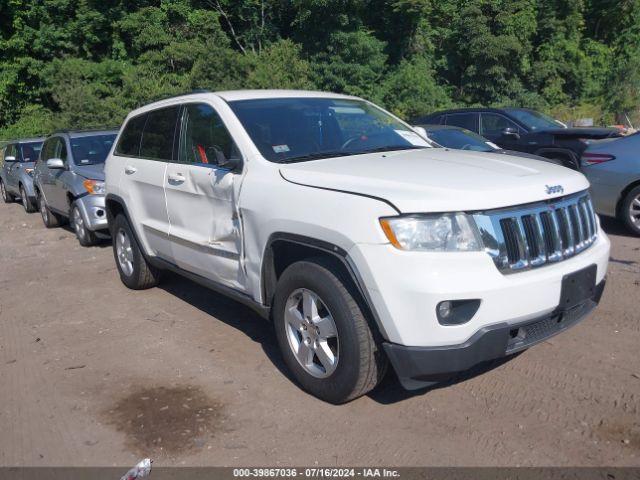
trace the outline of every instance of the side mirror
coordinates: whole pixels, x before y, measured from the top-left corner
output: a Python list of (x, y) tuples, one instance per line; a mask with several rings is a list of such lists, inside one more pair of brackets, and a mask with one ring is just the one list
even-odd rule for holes
[(417, 134), (426, 139), (429, 139), (426, 129), (420, 126), (413, 126), (413, 129)]
[(217, 166), (228, 170), (232, 172), (236, 171), (242, 164), (242, 160), (238, 157), (232, 158), (227, 158), (222, 150), (216, 146), (210, 146), (207, 151), (215, 160)]
[(4, 159), (4, 161), (10, 163), (12, 162), (16, 162), (16, 157), (14, 156), (6, 156)]
[(46, 161), (46, 164), (47, 168), (52, 169), (64, 169), (65, 167), (63, 160), (62, 160), (58, 158), (51, 158)]
[(232, 172), (236, 171), (240, 168), (242, 164), (242, 160), (241, 159), (236, 157), (236, 158), (227, 159), (227, 158), (222, 159), (218, 160), (218, 165), (222, 168), (227, 169)]
[(521, 138), (516, 128), (508, 127), (504, 129), (503, 128), (502, 135), (506, 137), (511, 137), (517, 140)]

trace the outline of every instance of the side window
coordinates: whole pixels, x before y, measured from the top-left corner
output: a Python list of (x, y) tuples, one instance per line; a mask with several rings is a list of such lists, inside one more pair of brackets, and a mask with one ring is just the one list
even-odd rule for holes
[(173, 147), (176, 124), (179, 110), (179, 106), (174, 106), (152, 111), (148, 113), (148, 117), (142, 135), (140, 147), (140, 157), (158, 160), (165, 160), (170, 161), (173, 157)]
[(241, 156), (231, 136), (217, 113), (209, 104), (188, 104), (184, 106), (181, 124), (179, 155), (178, 161), (184, 163), (220, 164), (229, 159), (236, 159)]
[(54, 157), (54, 148), (57, 142), (57, 138), (50, 138), (46, 140), (40, 153), (40, 160), (45, 162), (49, 159)]
[(142, 133), (147, 119), (147, 114), (143, 114), (138, 116), (131, 118), (124, 127), (123, 131), (115, 150), (115, 155), (134, 156), (139, 156)]
[(5, 150), (4, 157), (16, 156), (17, 152), (14, 144), (11, 144), (7, 146)]
[(55, 144), (53, 154), (51, 158), (58, 158), (66, 162), (67, 160), (67, 152), (66, 143), (63, 138), (57, 137), (55, 140)]
[(451, 125), (460, 127), (478, 133), (477, 119), (478, 113), (458, 113), (456, 114), (450, 114), (446, 116), (446, 125)]
[(514, 123), (505, 117), (501, 115), (493, 113), (481, 113), (481, 123), (482, 127), (481, 134), (484, 135), (501, 135), (505, 128), (514, 128), (518, 131), (518, 126)]

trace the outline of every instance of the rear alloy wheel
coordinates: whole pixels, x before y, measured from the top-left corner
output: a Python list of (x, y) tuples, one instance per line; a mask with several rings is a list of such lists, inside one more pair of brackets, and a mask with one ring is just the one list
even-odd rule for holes
[(149, 264), (142, 252), (130, 226), (128, 221), (124, 215), (121, 214), (116, 217), (112, 228), (114, 256), (121, 280), (127, 287), (136, 290), (147, 289), (155, 286), (159, 283), (161, 271)]
[(36, 211), (35, 207), (29, 198), (27, 194), (23, 185), (20, 186), (20, 191), (21, 201), (24, 208), (27, 213), (32, 213)]
[(620, 213), (623, 221), (630, 230), (637, 235), (640, 235), (640, 186), (637, 186), (630, 191), (625, 197), (623, 201)]
[(72, 207), (70, 219), (73, 228), (80, 245), (85, 246), (91, 246), (96, 244), (98, 240), (95, 233), (87, 228), (81, 212), (78, 206), (74, 203)]
[(4, 203), (11, 203), (15, 200), (14, 199), (13, 195), (9, 193), (6, 189), (4, 182), (4, 181), (0, 180), (0, 189)]

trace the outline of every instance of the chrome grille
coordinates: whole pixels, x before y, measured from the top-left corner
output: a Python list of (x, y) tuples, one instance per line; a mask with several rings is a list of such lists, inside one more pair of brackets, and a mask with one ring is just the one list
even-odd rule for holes
[(486, 249), (501, 272), (510, 273), (538, 267), (567, 259), (581, 252), (593, 244), (597, 237), (597, 224), (593, 207), (588, 192), (576, 194), (561, 198), (514, 208), (486, 211), (474, 215)]

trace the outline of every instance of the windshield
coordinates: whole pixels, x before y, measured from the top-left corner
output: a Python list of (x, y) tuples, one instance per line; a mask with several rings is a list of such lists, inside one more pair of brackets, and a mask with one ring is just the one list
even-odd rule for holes
[(484, 152), (488, 152), (496, 150), (484, 138), (466, 129), (442, 128), (438, 129), (426, 129), (430, 139), (443, 146), (448, 148), (466, 150)]
[(36, 162), (38, 158), (43, 143), (41, 140), (36, 142), (31, 142), (21, 143), (20, 145), (22, 162)]
[(524, 124), (532, 130), (551, 128), (566, 128), (564, 124), (546, 115), (539, 112), (529, 110), (517, 109), (505, 109), (509, 114)]
[(429, 143), (408, 127), (385, 112), (361, 100), (326, 98), (277, 98), (234, 101), (229, 103), (232, 109), (263, 156), (270, 161), (283, 163), (359, 154), (377, 151), (387, 151), (430, 147)]
[(117, 135), (115, 134), (104, 134), (71, 138), (71, 147), (75, 164), (80, 166), (104, 163), (114, 141)]

